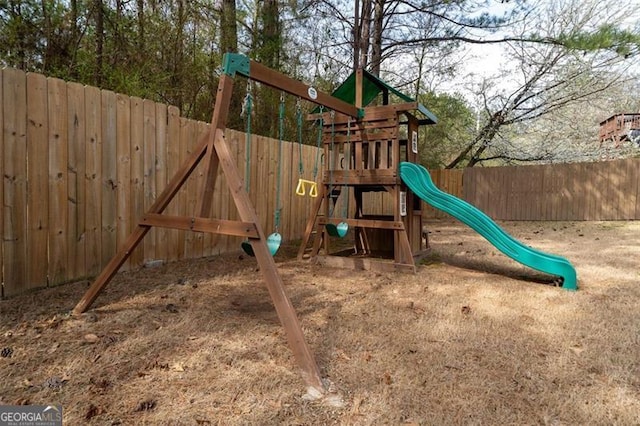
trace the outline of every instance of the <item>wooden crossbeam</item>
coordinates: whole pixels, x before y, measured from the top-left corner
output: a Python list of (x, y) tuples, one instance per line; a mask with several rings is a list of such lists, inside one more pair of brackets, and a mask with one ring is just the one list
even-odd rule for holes
[(358, 108), (353, 105), (320, 91), (313, 90), (314, 96), (310, 93), (310, 86), (289, 77), (252, 60), (250, 62), (250, 74), (249, 76), (252, 80), (257, 81), (315, 103), (326, 107), (332, 110), (354, 117), (358, 117)]
[(341, 222), (345, 222), (351, 227), (386, 229), (404, 231), (405, 227), (403, 221), (387, 221), (383, 220), (361, 219), (337, 218), (319, 218), (318, 221), (319, 225), (333, 224), (337, 225)]
[(175, 216), (160, 214), (152, 214), (150, 213), (143, 216), (140, 222), (140, 226), (152, 226), (209, 233), (237, 236), (247, 238), (260, 238), (254, 223), (216, 219), (211, 219), (196, 217)]

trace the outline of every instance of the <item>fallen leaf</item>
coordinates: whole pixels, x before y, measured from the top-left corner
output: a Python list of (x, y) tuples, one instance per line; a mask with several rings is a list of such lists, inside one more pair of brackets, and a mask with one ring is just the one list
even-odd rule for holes
[(91, 333), (84, 335), (84, 340), (89, 343), (96, 343), (99, 339), (100, 338), (96, 335)]

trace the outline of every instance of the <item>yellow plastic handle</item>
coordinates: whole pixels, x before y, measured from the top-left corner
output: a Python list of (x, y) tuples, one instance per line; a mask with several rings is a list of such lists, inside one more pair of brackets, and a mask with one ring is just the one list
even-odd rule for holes
[(311, 182), (311, 188), (310, 186), (309, 196), (316, 198), (318, 195), (316, 182)]
[(305, 194), (305, 190), (304, 181), (303, 179), (299, 179), (296, 189), (296, 195), (304, 196)]
[(306, 189), (309, 184), (309, 196), (314, 197), (314, 198), (318, 196), (317, 190), (317, 186), (316, 182), (308, 180), (302, 179), (300, 178), (297, 185), (296, 190), (296, 195), (302, 196), (306, 195)]

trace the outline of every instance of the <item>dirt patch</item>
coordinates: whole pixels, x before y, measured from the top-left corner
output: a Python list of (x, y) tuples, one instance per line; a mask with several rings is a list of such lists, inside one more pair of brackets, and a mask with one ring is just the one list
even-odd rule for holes
[(640, 424), (640, 408), (640, 285), (640, 222), (512, 222), (501, 224), (515, 237), (536, 248), (568, 257), (577, 268), (580, 290), (574, 293), (549, 285), (549, 278), (511, 261), (469, 229), (455, 222), (439, 221), (428, 224), (433, 251), (415, 275), (387, 274), (330, 269), (292, 260), (296, 247), (291, 244), (278, 253), (279, 269), (322, 373), (345, 403), (342, 407), (304, 399), (304, 386), (254, 260), (238, 253), (118, 274), (88, 313), (76, 319), (67, 315), (86, 289), (86, 284), (67, 285), (0, 302), (0, 404), (62, 404), (66, 424), (340, 424)]

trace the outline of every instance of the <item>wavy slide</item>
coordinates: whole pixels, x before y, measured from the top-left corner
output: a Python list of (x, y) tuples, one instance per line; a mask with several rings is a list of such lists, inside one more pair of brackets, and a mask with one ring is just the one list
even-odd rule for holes
[(401, 178), (413, 192), (430, 205), (451, 215), (464, 223), (476, 231), (507, 256), (527, 266), (549, 274), (562, 277), (563, 281), (562, 288), (569, 290), (577, 290), (577, 284), (576, 271), (569, 261), (563, 257), (542, 252), (527, 246), (514, 238), (497, 225), (492, 219), (483, 212), (465, 201), (442, 191), (435, 186), (427, 170), (423, 166), (403, 161), (400, 165)]

